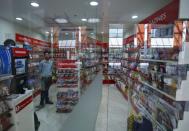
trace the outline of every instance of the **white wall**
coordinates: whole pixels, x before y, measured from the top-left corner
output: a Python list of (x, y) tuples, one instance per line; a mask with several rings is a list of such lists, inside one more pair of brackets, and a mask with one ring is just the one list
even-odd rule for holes
[(20, 34), (28, 36), (34, 38), (42, 40), (46, 39), (44, 38), (46, 37), (42, 34), (38, 32), (34, 31), (31, 30), (31, 29), (24, 27), (21, 26), (21, 24), (16, 24), (0, 18), (0, 45), (2, 45), (6, 38), (7, 39), (9, 38), (15, 40), (15, 33), (20, 33)]
[(184, 19), (189, 19), (189, 0), (180, 0), (180, 5), (179, 12), (180, 10), (179, 14), (179, 18)]

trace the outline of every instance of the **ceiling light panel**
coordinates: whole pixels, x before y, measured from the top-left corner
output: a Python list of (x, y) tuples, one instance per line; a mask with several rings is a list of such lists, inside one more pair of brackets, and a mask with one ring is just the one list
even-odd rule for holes
[(68, 23), (68, 21), (66, 19), (62, 18), (58, 18), (54, 20), (58, 23), (64, 24), (62, 23)]
[(30, 5), (34, 7), (39, 7), (39, 4), (36, 2), (31, 2)]
[(86, 18), (82, 18), (81, 21), (86, 22), (88, 20)]
[(133, 15), (132, 18), (133, 19), (137, 19), (139, 17), (137, 15)]
[(90, 23), (96, 23), (100, 22), (100, 19), (96, 18), (89, 18), (88, 21)]
[(16, 20), (21, 21), (24, 19), (20, 17), (17, 17)]
[(92, 6), (98, 6), (98, 2), (94, 1), (91, 1), (90, 4)]

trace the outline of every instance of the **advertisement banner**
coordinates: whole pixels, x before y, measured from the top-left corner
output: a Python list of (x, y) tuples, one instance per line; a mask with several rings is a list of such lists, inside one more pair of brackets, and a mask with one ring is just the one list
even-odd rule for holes
[(26, 43), (24, 42), (26, 42), (32, 45), (41, 46), (43, 46), (50, 47), (50, 43), (48, 42), (47, 42), (33, 38), (26, 36), (16, 33), (15, 38), (16, 42)]
[(12, 52), (14, 57), (28, 57), (29, 53), (26, 49), (22, 48), (12, 48)]
[(167, 24), (174, 23), (174, 21), (178, 19), (179, 15), (179, 8), (180, 0), (172, 0), (172, 2), (167, 5), (150, 16), (138, 23), (141, 24)]

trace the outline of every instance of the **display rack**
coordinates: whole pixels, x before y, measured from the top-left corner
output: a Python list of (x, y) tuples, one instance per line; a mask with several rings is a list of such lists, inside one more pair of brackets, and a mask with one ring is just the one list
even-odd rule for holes
[(182, 84), (188, 80), (188, 69), (187, 60), (185, 60), (185, 64), (179, 64), (179, 61), (183, 61), (184, 57), (181, 59), (180, 55), (186, 47), (182, 40), (182, 30), (181, 28), (182, 22), (175, 22), (175, 24), (168, 25), (142, 24), (137, 25), (137, 32), (132, 42), (128, 42), (124, 47), (122, 62), (122, 69), (116, 70), (117, 76), (117, 81), (122, 80), (129, 89), (128, 95), (131, 108), (131, 114), (139, 114), (144, 117), (148, 119), (152, 124), (155, 131), (162, 131), (173, 130), (178, 128), (179, 121), (184, 119), (185, 109), (185, 104), (187, 100), (180, 97), (181, 102), (177, 101), (178, 99), (178, 90), (182, 90), (184, 88), (184, 84)]
[(12, 75), (1, 75), (0, 78), (0, 130), (3, 131), (7, 131), (11, 128), (12, 128), (13, 125), (11, 119), (11, 113), (12, 109), (11, 108), (8, 104), (6, 100), (6, 97), (10, 95), (9, 90), (10, 92), (10, 88), (11, 80), (13, 77)]
[(80, 66), (78, 62), (77, 54), (77, 50), (75, 48), (71, 48), (67, 47), (65, 48), (55, 49), (54, 54), (54, 58), (56, 62), (57, 77), (57, 82), (56, 82), (58, 90), (57, 97), (57, 103), (56, 105), (58, 114), (59, 113), (65, 113), (70, 112), (73, 110), (73, 106), (76, 105), (79, 100), (80, 92), (80, 70)]
[(108, 63), (109, 55), (109, 44), (107, 43), (101, 43), (102, 45), (102, 69), (103, 67), (102, 71), (103, 69), (104, 80), (108, 80), (108, 65), (109, 61)]
[(93, 39), (91, 38), (87, 38), (89, 39), (87, 46), (82, 48), (81, 51), (81, 63), (82, 61), (81, 70), (81, 78), (80, 76), (81, 83), (80, 81), (81, 85), (81, 93), (85, 91), (86, 90), (88, 86), (92, 81), (96, 75), (100, 70), (100, 66), (101, 52), (101, 48), (100, 48), (94, 43), (97, 42)]
[[(150, 123), (152, 123), (154, 131), (159, 131), (176, 130), (180, 125), (184, 125), (185, 121), (183, 120), (185, 116), (187, 121), (188, 117), (188, 113), (185, 108), (186, 102), (189, 100), (185, 92), (189, 91), (186, 85), (189, 85), (188, 78), (188, 60), (187, 60), (189, 53), (185, 51), (189, 49), (185, 38), (188, 38), (188, 34), (186, 33), (186, 29), (188, 32), (188, 23), (186, 22), (177, 21), (173, 24), (164, 25), (156, 24), (141, 24), (137, 25), (136, 30), (137, 28), (136, 34), (128, 37), (124, 42), (122, 54), (123, 54), (121, 58), (114, 52), (110, 53), (109, 57), (109, 61), (117, 62), (121, 60), (121, 68), (115, 67), (109, 68), (111, 72), (109, 75), (116, 81), (116, 86), (127, 100), (129, 100), (130, 106), (130, 112), (131, 118), (127, 119), (129, 124), (128, 129), (129, 131), (134, 126), (131, 126), (134, 121), (131, 117), (137, 117), (133, 119), (138, 119), (138, 114), (141, 117), (147, 118)], [(112, 55), (116, 58), (111, 58)]]

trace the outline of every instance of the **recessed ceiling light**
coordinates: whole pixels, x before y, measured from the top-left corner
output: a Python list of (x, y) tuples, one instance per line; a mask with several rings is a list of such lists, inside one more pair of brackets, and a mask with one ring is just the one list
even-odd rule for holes
[(91, 1), (90, 4), (92, 6), (97, 6), (98, 4), (99, 3), (95, 1)]
[(62, 18), (58, 18), (54, 20), (58, 23), (68, 23), (68, 21), (66, 19)]
[(137, 15), (133, 15), (132, 18), (133, 19), (137, 19), (139, 17)]
[(16, 20), (21, 21), (24, 19), (20, 17), (17, 17)]
[(88, 21), (90, 23), (96, 23), (100, 22), (100, 19), (96, 18), (89, 18)]
[(88, 20), (85, 18), (80, 19), (84, 22), (86, 22)]
[(36, 2), (31, 2), (30, 5), (34, 7), (39, 7), (39, 4)]

